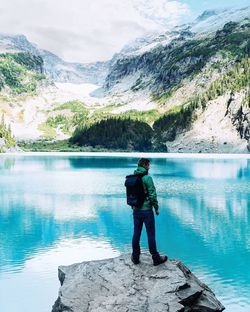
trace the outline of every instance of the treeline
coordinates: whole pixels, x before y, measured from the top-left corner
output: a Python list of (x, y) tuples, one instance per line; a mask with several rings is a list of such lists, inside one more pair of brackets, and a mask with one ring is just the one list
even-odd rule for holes
[(192, 122), (194, 118), (193, 117), (194, 110), (193, 105), (189, 104), (187, 105), (179, 106), (174, 108), (166, 113), (164, 115), (154, 122), (153, 126), (155, 142), (159, 144), (163, 144), (163, 142), (169, 141), (173, 141), (175, 138), (178, 131), (178, 130), (183, 129), (188, 129)]
[[(0, 138), (4, 139), (7, 148), (9, 148), (15, 146), (16, 144), (14, 136), (12, 135), (10, 125), (5, 124), (4, 116), (3, 114), (0, 123)], [(2, 149), (0, 145), (0, 152), (2, 152)]]
[[(54, 110), (58, 115), (51, 116), (47, 118), (46, 122), (46, 126), (52, 129), (59, 128), (66, 134), (72, 134), (72, 133), (76, 127), (81, 128), (88, 128), (93, 125), (103, 120), (110, 118), (116, 118), (121, 115), (113, 112), (119, 105), (110, 105), (97, 109), (93, 113), (83, 102), (74, 100), (66, 102), (57, 106)], [(143, 122), (152, 125), (154, 121), (160, 117), (160, 113), (157, 109), (153, 109), (146, 111), (138, 111), (134, 109), (134, 110), (127, 111), (122, 114), (122, 119), (130, 119)], [(70, 110), (71, 114), (66, 115), (64, 110)]]
[(133, 120), (129, 118), (108, 118), (108, 119), (100, 121), (88, 127), (80, 127), (76, 129), (70, 141), (71, 144), (76, 144), (79, 146), (90, 146), (99, 148), (102, 147), (113, 149), (130, 150), (147, 151), (152, 149), (152, 142), (153, 130), (147, 123), (140, 121)]
[(220, 78), (212, 82), (208, 90), (201, 95), (197, 95), (190, 100), (190, 104), (194, 109), (198, 107), (205, 108), (208, 101), (215, 99), (219, 96), (223, 95), (228, 91), (237, 92), (250, 85), (250, 57), (245, 57), (240, 60), (238, 60), (232, 69), (225, 74)]

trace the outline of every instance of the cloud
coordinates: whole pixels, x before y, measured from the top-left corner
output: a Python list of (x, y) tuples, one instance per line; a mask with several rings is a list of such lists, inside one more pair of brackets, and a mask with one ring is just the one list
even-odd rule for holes
[(114, 53), (119, 51), (126, 43), (150, 32), (163, 31), (164, 29), (180, 22), (182, 16), (189, 13), (188, 6), (177, 1), (163, 0), (152, 0), (149, 2), (145, 0), (128, 0), (124, 1), (110, 0), (66, 0), (27, 0), (23, 1), (17, 0), (9, 0), (0, 2), (0, 10), (1, 14), (0, 25), (1, 31), (14, 34), (21, 33), (27, 36), (29, 40), (35, 43), (40, 47), (48, 50), (69, 61), (88, 62), (100, 60), (106, 60), (112, 57)]
[(148, 19), (159, 23), (165, 26), (168, 25), (172, 25), (178, 23), (183, 15), (190, 14), (190, 10), (187, 4), (180, 3), (179, 1), (159, 0), (153, 0), (149, 1), (145, 0), (133, 0), (133, 4), (136, 9), (143, 16)]

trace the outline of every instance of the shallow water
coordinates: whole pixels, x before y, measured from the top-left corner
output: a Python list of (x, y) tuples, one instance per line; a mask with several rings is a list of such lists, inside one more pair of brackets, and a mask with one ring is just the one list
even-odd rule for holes
[[(0, 312), (49, 312), (57, 296), (59, 286), (57, 266), (86, 260), (108, 258), (130, 250), (132, 231), (132, 213), (125, 200), (124, 176), (131, 173), (135, 167), (136, 159), (131, 156), (123, 157), (105, 157), (57, 155), (1, 155), (0, 161)], [(156, 219), (158, 249), (172, 258), (177, 258), (184, 262), (196, 275), (212, 289), (230, 312), (248, 312), (250, 303), (250, 275), (249, 271), (250, 257), (250, 218), (249, 214), (250, 202), (250, 160), (244, 158), (234, 159), (218, 159), (186, 158), (152, 158), (151, 172), (157, 188), (161, 212)], [(142, 245), (147, 253), (147, 239), (143, 232)]]

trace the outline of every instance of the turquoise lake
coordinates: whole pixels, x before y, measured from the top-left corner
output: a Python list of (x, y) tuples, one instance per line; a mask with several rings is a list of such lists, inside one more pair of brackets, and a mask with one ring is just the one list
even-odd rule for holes
[[(126, 252), (131, 252), (131, 239), (133, 230), (131, 209), (126, 205), (124, 177), (135, 169), (137, 160), (133, 155), (124, 157), (114, 157), (63, 155), (20, 155), (0, 155), (0, 312), (49, 312), (57, 297), (59, 286), (57, 275), (58, 266), (87, 260), (109, 258)], [(157, 243), (159, 251), (173, 259), (178, 259), (185, 263), (194, 273), (214, 291), (217, 297), (229, 312), (249, 312), (250, 300), (250, 159), (186, 158), (184, 154), (182, 158), (151, 158), (151, 167), (150, 172), (156, 185), (160, 207), (160, 216), (156, 218)], [(144, 230), (141, 245), (147, 253), (147, 242)]]

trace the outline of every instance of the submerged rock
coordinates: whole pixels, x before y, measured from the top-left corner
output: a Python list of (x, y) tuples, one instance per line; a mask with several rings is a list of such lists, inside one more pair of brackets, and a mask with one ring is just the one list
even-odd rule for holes
[(93, 261), (59, 267), (59, 278), (61, 285), (58, 298), (53, 307), (52, 312), (110, 312), (123, 312), (136, 311), (161, 312), (165, 311), (174, 312), (185, 312), (198, 311), (202, 312), (223, 311), (224, 307), (216, 298), (214, 293), (204, 284), (195, 277), (185, 265), (178, 261), (170, 260), (161, 265), (154, 267), (150, 256), (143, 254), (139, 265), (134, 265), (130, 259), (130, 255), (126, 254), (116, 258), (97, 261)]

